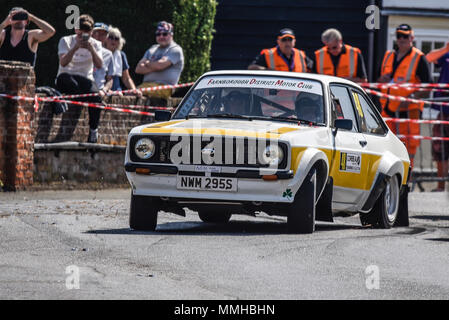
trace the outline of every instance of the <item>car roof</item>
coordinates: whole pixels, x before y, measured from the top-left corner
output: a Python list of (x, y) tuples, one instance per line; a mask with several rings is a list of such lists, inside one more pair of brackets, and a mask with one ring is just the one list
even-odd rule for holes
[(334, 83), (338, 83), (350, 85), (355, 86), (362, 89), (358, 84), (343, 78), (325, 75), (320, 74), (291, 72), (279, 71), (255, 70), (222, 70), (218, 71), (211, 71), (204, 74), (201, 78), (206, 76), (217, 75), (250, 75), (254, 76), (258, 75), (263, 76), (289, 77), (314, 80), (319, 81), (325, 84)]

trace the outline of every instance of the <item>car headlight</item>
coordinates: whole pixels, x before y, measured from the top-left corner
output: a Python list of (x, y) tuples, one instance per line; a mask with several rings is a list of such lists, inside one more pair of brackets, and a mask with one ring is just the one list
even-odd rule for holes
[(143, 138), (139, 140), (138, 140), (136, 144), (134, 149), (135, 153), (140, 159), (145, 160), (149, 159), (150, 158), (154, 155), (155, 151), (155, 144), (151, 139), (147, 138)]
[(282, 148), (277, 145), (268, 145), (264, 150), (261, 156), (261, 159), (263, 163), (264, 164), (272, 166), (279, 166), (284, 158), (284, 153), (282, 149)]

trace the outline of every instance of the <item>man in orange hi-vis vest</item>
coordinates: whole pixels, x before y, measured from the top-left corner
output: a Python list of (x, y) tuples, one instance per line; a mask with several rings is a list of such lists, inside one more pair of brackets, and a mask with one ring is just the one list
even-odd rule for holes
[(261, 52), (249, 66), (248, 69), (253, 70), (275, 70), (280, 71), (303, 72), (310, 72), (313, 64), (313, 61), (307, 57), (304, 51), (295, 48), (296, 40), (293, 30), (285, 28), (279, 31), (277, 39), (277, 46), (269, 49), (263, 49)]
[(362, 55), (360, 49), (348, 45), (343, 43), (343, 39), (341, 34), (337, 29), (331, 28), (323, 32), (321, 38), (324, 45), (321, 49), (315, 51), (314, 72), (316, 73), (340, 77), (356, 82), (366, 82), (367, 78), (366, 71)]
[[(406, 24), (402, 24), (396, 28), (396, 39), (397, 49), (388, 51), (385, 54), (382, 62), (380, 76), (377, 82), (388, 83), (427, 83), (431, 82), (431, 78), (429, 66), (424, 54), (418, 49), (413, 46), (414, 37), (412, 28)], [(424, 103), (413, 103), (403, 102), (381, 98), (380, 102), (382, 106), (382, 115), (385, 117), (400, 118), (419, 119), (423, 110)], [(402, 135), (420, 135), (420, 128), (419, 124), (413, 123), (400, 123), (389, 122), (388, 125), (395, 134)], [(381, 91), (387, 94), (404, 97), (415, 98), (420, 98), (425, 97), (428, 93), (418, 92), (405, 88), (386, 88)], [(408, 138), (400, 140), (404, 141), (410, 156), (412, 167), (417, 149), (420, 144), (420, 140)]]

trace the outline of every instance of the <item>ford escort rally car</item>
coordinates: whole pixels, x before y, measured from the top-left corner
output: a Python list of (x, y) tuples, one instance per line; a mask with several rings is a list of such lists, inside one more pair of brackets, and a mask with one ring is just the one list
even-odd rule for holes
[(408, 180), (410, 169), (410, 160), (404, 144), (390, 131), (373, 103), (360, 86), (345, 79), (321, 75), (267, 71), (218, 71), (206, 73), (199, 78), (183, 99), (175, 112), (156, 111), (155, 122), (133, 128), (129, 134), (125, 159), (125, 170), (132, 189), (130, 211), (130, 228), (137, 230), (156, 230), (158, 211), (171, 212), (185, 216), (185, 208), (197, 211), (202, 221), (212, 223), (227, 223), (233, 214), (254, 215), (261, 212), (287, 217), (287, 230), (293, 233), (313, 233), (316, 220), (332, 222), (334, 216), (359, 214), (362, 225), (384, 228), (408, 225)]

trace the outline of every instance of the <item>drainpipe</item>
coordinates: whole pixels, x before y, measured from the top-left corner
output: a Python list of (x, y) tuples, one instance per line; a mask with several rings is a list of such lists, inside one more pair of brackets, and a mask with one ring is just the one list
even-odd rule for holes
[[(373, 78), (374, 76), (373, 72), (374, 68), (374, 45), (375, 29), (370, 29), (368, 34), (368, 71), (367, 69), (368, 76), (368, 80), (369, 82), (373, 82)], [(371, 5), (375, 5), (375, 0), (370, 0), (369, 3)]]

